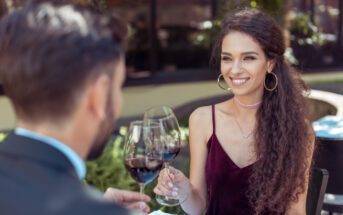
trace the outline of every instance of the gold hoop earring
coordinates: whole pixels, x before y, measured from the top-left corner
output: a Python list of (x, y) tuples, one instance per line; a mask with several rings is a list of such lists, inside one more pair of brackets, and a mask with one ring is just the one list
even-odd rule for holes
[(224, 75), (220, 74), (217, 79), (217, 83), (220, 88), (224, 90), (230, 91), (232, 89), (228, 87), (223, 87), (220, 83), (221, 76), (222, 78), (223, 76)]
[(275, 80), (275, 86), (272, 88), (268, 88), (266, 85), (266, 79), (265, 77), (264, 83), (264, 87), (266, 90), (271, 92), (275, 90), (278, 85), (278, 79), (275, 73), (273, 72), (269, 72), (271, 73), (267, 73), (266, 77), (268, 74), (274, 75), (273, 76)]

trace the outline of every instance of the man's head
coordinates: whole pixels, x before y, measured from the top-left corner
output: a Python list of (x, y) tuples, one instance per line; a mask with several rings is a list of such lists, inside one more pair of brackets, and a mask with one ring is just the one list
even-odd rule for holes
[[(94, 122), (99, 122), (100, 127), (94, 136), (94, 141), (104, 142), (113, 125), (115, 119), (118, 115), (121, 107), (121, 93), (120, 88), (123, 80), (124, 66), (124, 58), (122, 45), (126, 32), (126, 26), (116, 18), (102, 15), (88, 8), (69, 4), (48, 2), (39, 4), (29, 4), (22, 8), (3, 18), (0, 23), (0, 78), (6, 94), (11, 100), (14, 106), (18, 119), (31, 124), (35, 124), (48, 121), (62, 124), (78, 113), (81, 106), (86, 110), (94, 114)], [(102, 152), (101, 143), (92, 145), (93, 151)], [(89, 157), (96, 157), (92, 152)]]

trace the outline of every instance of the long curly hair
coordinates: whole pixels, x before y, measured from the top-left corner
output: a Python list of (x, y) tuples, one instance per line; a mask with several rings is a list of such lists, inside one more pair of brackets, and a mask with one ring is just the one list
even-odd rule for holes
[[(307, 170), (309, 169), (310, 165), (309, 159), (312, 155), (313, 131), (308, 120), (307, 101), (303, 95), (308, 89), (296, 71), (291, 69), (286, 63), (283, 56), (285, 49), (285, 43), (282, 31), (275, 20), (260, 10), (252, 9), (245, 9), (227, 17), (223, 20), (221, 32), (217, 41), (213, 48), (211, 63), (219, 67), (220, 58), (223, 38), (232, 31), (237, 31), (245, 33), (249, 35), (257, 41), (264, 51), (267, 58), (275, 60), (275, 65), (273, 71), (279, 80), (276, 89), (272, 91), (264, 90), (262, 103), (257, 111), (256, 116), (257, 125), (255, 129), (255, 151), (257, 158), (252, 175), (249, 179), (249, 187), (246, 194), (250, 204), (253, 209), (255, 214), (283, 214), (289, 207), (291, 203), (297, 201), (299, 197), (305, 190), (309, 175)], [(270, 75), (266, 75), (265, 84), (269, 89), (274, 87), (276, 83), (275, 79)]]

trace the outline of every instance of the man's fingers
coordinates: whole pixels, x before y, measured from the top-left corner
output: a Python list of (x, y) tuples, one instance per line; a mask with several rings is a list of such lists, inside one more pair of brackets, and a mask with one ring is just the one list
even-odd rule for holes
[(134, 202), (141, 201), (148, 202), (152, 199), (150, 197), (144, 194), (142, 194), (142, 198), (140, 194), (141, 193), (125, 190), (121, 190), (114, 188), (108, 188), (105, 193), (104, 195), (108, 198), (115, 202), (119, 203), (119, 204), (123, 202)]
[(132, 210), (141, 211), (145, 213), (148, 213), (150, 210), (149, 206), (144, 202), (136, 202), (134, 203), (126, 204), (125, 207), (126, 208), (129, 210)]
[(148, 195), (144, 194), (140, 194), (139, 192), (135, 192), (131, 191), (122, 190), (123, 197), (123, 201), (128, 202), (135, 202), (140, 201), (149, 202), (151, 199)]

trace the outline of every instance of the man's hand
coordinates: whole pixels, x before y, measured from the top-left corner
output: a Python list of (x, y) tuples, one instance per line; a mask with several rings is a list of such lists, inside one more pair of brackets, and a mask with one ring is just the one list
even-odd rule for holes
[(141, 211), (147, 214), (150, 210), (149, 206), (145, 203), (151, 201), (150, 197), (144, 194), (142, 196), (142, 200), (140, 194), (141, 193), (131, 191), (115, 189), (116, 188), (108, 188), (104, 194), (104, 197), (116, 203), (117, 204), (122, 206), (129, 210), (132, 210)]

